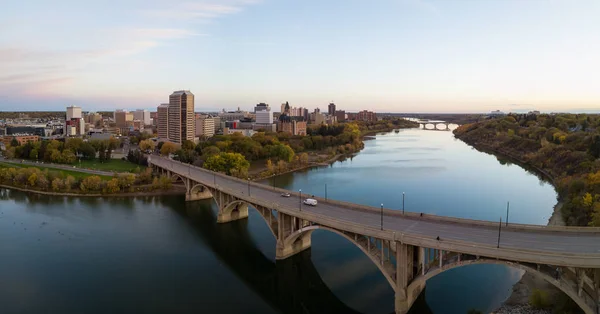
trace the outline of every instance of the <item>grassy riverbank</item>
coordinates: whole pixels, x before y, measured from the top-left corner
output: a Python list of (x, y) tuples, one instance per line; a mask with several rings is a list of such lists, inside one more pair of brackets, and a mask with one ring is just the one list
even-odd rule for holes
[(457, 138), (478, 149), (509, 157), (551, 180), (563, 204), (561, 212), (566, 224), (574, 226), (600, 226), (600, 116), (592, 115), (556, 114), (558, 115), (514, 115), (461, 126), (454, 131)]
[[(552, 183), (558, 195), (558, 201), (549, 220), (547, 225), (576, 225), (580, 226), (593, 225), (598, 226), (600, 222), (600, 171), (600, 138), (598, 134), (600, 118), (596, 116), (564, 114), (566, 115), (512, 115), (498, 119), (492, 119), (459, 127), (454, 132), (455, 136), (477, 149), (513, 161)], [(545, 296), (546, 308), (553, 310), (542, 312), (573, 313), (578, 311), (576, 304), (557, 288), (532, 274), (526, 272), (519, 282), (514, 285), (511, 295), (497, 313), (522, 313), (523, 305), (529, 304), (533, 291), (541, 291)]]

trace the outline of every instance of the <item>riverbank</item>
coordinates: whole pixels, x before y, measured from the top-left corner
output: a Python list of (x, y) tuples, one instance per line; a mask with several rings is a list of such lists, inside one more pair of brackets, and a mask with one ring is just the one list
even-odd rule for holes
[[(493, 312), (497, 314), (542, 314), (551, 313), (553, 311), (533, 309), (529, 304), (529, 298), (534, 290), (542, 290), (547, 292), (551, 300), (556, 300), (556, 296), (562, 293), (558, 288), (533, 274), (525, 272), (517, 283), (513, 286), (511, 295), (505, 300), (502, 306)], [(528, 171), (530, 171), (543, 178), (550, 183), (551, 183), (556, 192), (556, 187), (554, 177), (549, 173), (533, 165), (531, 165), (517, 157), (496, 147), (483, 143), (470, 143), (463, 140), (467, 144), (482, 152), (510, 160)], [(562, 212), (563, 201), (559, 198), (548, 220), (547, 226), (566, 226)]]
[(82, 193), (60, 192), (54, 192), (29, 189), (18, 187), (0, 184), (0, 188), (8, 189), (13, 190), (17, 190), (23, 192), (28, 192), (42, 195), (59, 196), (84, 197), (127, 197), (150, 196), (177, 195), (185, 194), (185, 187), (177, 185), (173, 185), (169, 190), (149, 190), (130, 192), (116, 193), (112, 194), (90, 193)]

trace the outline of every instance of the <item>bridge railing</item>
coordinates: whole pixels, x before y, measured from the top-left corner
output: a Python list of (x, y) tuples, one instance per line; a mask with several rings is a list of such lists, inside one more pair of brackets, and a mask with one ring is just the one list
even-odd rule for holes
[[(384, 215), (408, 218), (415, 220), (422, 220), (455, 224), (475, 226), (486, 228), (497, 228), (500, 222), (495, 222), (463, 218), (459, 218), (407, 211), (403, 213), (401, 210), (384, 208)], [(545, 232), (558, 232), (597, 233), (600, 237), (600, 227), (559, 226), (548, 226), (528, 224), (512, 223), (502, 223), (502, 229), (520, 231)], [(171, 163), (193, 168), (206, 173), (214, 175), (227, 180), (236, 181), (241, 183), (248, 184), (253, 187), (275, 191), (279, 193), (287, 193), (299, 197), (299, 192), (287, 190), (262, 184), (252, 181), (245, 180), (223, 174), (162, 157), (152, 156), (151, 160), (155, 162), (155, 158), (166, 163)], [(310, 197), (319, 200), (319, 202), (371, 213), (380, 214), (381, 208), (337, 200), (327, 199), (318, 196)], [(205, 183), (208, 186), (212, 186), (211, 182)], [(308, 197), (308, 193), (301, 196)], [(179, 174), (185, 176), (185, 172)]]

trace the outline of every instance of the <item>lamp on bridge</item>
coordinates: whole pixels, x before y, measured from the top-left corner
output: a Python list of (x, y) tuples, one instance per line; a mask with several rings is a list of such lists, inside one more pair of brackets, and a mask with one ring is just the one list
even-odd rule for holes
[(302, 195), (301, 197), (302, 193), (301, 195), (302, 190), (300, 188), (299, 190), (299, 211), (301, 211), (302, 199)]
[(249, 181), (250, 183), (250, 178), (247, 178), (248, 193), (248, 196), (250, 196), (250, 186)]
[(403, 216), (405, 212), (405, 205), (404, 207), (405, 201), (405, 192), (403, 192), (402, 195), (403, 196), (402, 200), (402, 204)]
[(383, 203), (381, 203), (381, 230), (383, 230)]

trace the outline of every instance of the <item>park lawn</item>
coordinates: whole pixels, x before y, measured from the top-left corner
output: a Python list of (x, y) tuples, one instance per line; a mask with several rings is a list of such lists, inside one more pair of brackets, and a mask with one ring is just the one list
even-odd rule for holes
[(147, 167), (135, 164), (125, 160), (117, 159), (111, 159), (110, 161), (102, 163), (97, 160), (81, 160), (81, 162), (75, 162), (74, 166), (85, 169), (90, 169), (102, 171), (121, 172), (129, 172), (133, 173), (135, 168), (139, 167), (141, 172)]
[[(35, 166), (23, 164), (14, 163), (0, 162), (0, 168), (14, 168), (16, 169), (21, 168), (25, 168), (34, 167), (39, 169), (43, 171), (47, 169), (49, 171), (54, 171), (63, 173), (65, 176), (70, 175), (77, 179), (82, 179), (91, 176), (95, 175), (95, 174), (86, 173), (82, 172), (66, 170), (39, 166)], [(110, 176), (96, 175), (97, 176), (104, 180), (109, 180), (113, 178)]]

